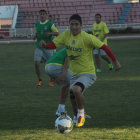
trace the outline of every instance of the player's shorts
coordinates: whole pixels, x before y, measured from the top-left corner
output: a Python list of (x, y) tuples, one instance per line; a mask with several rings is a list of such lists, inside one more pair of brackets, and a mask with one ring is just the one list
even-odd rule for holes
[(94, 49), (93, 52), (93, 54), (100, 54), (102, 56), (107, 55), (106, 52), (102, 49)]
[(95, 83), (96, 79), (96, 74), (75, 74), (77, 75), (73, 75), (70, 81), (70, 90), (72, 90), (74, 86), (77, 82), (82, 83), (84, 86), (83, 94), (85, 90), (93, 84)]
[(34, 61), (46, 62), (48, 59), (49, 58), (53, 55), (55, 50), (49, 49), (42, 49), (36, 48), (35, 50), (34, 57)]
[[(63, 66), (63, 65), (49, 64), (48, 63), (45, 67), (45, 71), (49, 76), (55, 80), (62, 74)], [(71, 73), (70, 69), (68, 69), (66, 75), (66, 77), (64, 81), (63, 86), (65, 86), (69, 84), (70, 84), (70, 80), (72, 76), (72, 71)]]

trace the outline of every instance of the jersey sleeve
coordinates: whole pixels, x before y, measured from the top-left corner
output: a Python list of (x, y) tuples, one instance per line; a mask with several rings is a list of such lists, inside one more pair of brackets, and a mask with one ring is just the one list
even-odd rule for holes
[(53, 41), (53, 43), (54, 43), (56, 47), (58, 47), (67, 46), (65, 44), (65, 40), (66, 32), (64, 32), (62, 33), (56, 37)]
[(104, 25), (104, 33), (107, 34), (109, 33), (109, 30), (105, 22)]
[(51, 28), (52, 32), (58, 32), (58, 30), (55, 26), (54, 23)]

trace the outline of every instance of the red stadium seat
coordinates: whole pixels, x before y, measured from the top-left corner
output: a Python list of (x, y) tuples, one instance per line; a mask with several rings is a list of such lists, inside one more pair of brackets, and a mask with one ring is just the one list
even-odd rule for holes
[[(56, 23), (56, 25), (68, 25), (68, 19), (70, 16), (71, 15), (75, 13), (79, 13), (82, 16), (83, 20), (83, 24), (87, 25), (91, 25), (95, 21), (94, 17), (96, 13), (100, 13), (102, 16), (102, 20), (107, 23), (110, 24), (117, 24), (119, 18), (123, 10), (125, 4), (121, 3), (115, 4), (108, 4), (107, 5), (106, 0), (75, 0), (28, 0), (1, 0), (0, 3), (0, 5), (14, 5), (18, 4), (19, 10), (19, 12), (23, 12), (22, 11), (26, 14), (23, 16), (25, 16), (22, 27), (27, 27), (27, 26), (31, 27), (32, 26), (33, 28), (33, 22), (34, 24), (36, 20), (39, 20), (39, 16), (38, 11), (41, 9), (45, 9), (49, 12), (48, 13), (53, 15), (56, 19), (54, 20)], [(127, 23), (140, 23), (140, 15), (139, 17), (140, 9), (140, 3), (135, 3), (137, 4), (133, 4), (133, 5), (130, 12), (129, 13), (126, 20)], [(32, 23), (30, 24), (27, 23)]]

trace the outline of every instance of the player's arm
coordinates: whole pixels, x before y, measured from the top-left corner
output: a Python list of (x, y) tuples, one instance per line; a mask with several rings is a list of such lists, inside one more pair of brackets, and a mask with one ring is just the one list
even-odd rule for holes
[(103, 28), (104, 32), (104, 36), (103, 37), (101, 40), (101, 41), (105, 41), (104, 40), (107, 36), (109, 34), (109, 30), (106, 24), (104, 22), (104, 27)]
[(37, 38), (37, 31), (35, 27), (34, 31), (35, 35), (33, 36), (33, 40), (36, 40)]
[(58, 36), (59, 34), (58, 30), (55, 26), (54, 24), (51, 29), (52, 31), (52, 35), (54, 36)]
[(61, 74), (56, 80), (56, 81), (58, 84), (62, 84), (64, 82), (68, 68), (69, 67), (68, 64), (68, 58), (66, 56), (65, 61), (63, 67), (62, 73)]
[(53, 36), (59, 36), (57, 35), (59, 34), (57, 29), (54, 24), (51, 28), (52, 32), (46, 32), (46, 37)]
[(53, 42), (47, 43), (43, 40), (41, 42), (40, 40), (39, 46), (47, 49), (56, 49), (56, 47), (54, 43)]
[(88, 35), (90, 36), (90, 40), (87, 40), (89, 44), (90, 47), (91, 45), (92, 49), (94, 45), (94, 48), (101, 49), (103, 49), (112, 60), (114, 64), (114, 68), (115, 70), (119, 70), (121, 67), (121, 66), (117, 59), (113, 53), (109, 48), (109, 47), (95, 37), (96, 36)]
[(56, 47), (66, 46), (65, 40), (66, 34), (67, 36), (67, 31), (64, 32), (60, 34), (51, 42), (46, 44), (44, 41), (42, 41), (38, 44), (42, 47), (48, 49), (56, 49)]
[(121, 66), (117, 59), (113, 53), (108, 46), (104, 44), (105, 45), (101, 45), (103, 46), (99, 49), (103, 49), (112, 60), (114, 64), (114, 68), (115, 70), (119, 70), (121, 67)]
[(102, 37), (101, 41), (105, 41), (103, 40), (107, 37), (108, 33), (107, 33), (105, 35), (104, 33), (103, 39)]

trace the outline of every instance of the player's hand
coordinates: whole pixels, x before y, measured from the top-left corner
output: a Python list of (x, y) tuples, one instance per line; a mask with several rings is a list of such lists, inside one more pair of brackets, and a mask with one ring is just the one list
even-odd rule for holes
[(121, 67), (120, 63), (119, 63), (117, 59), (114, 63), (114, 67), (115, 71), (118, 71)]
[(45, 41), (43, 40), (42, 39), (39, 43), (40, 48), (41, 47), (45, 47), (46, 45)]

